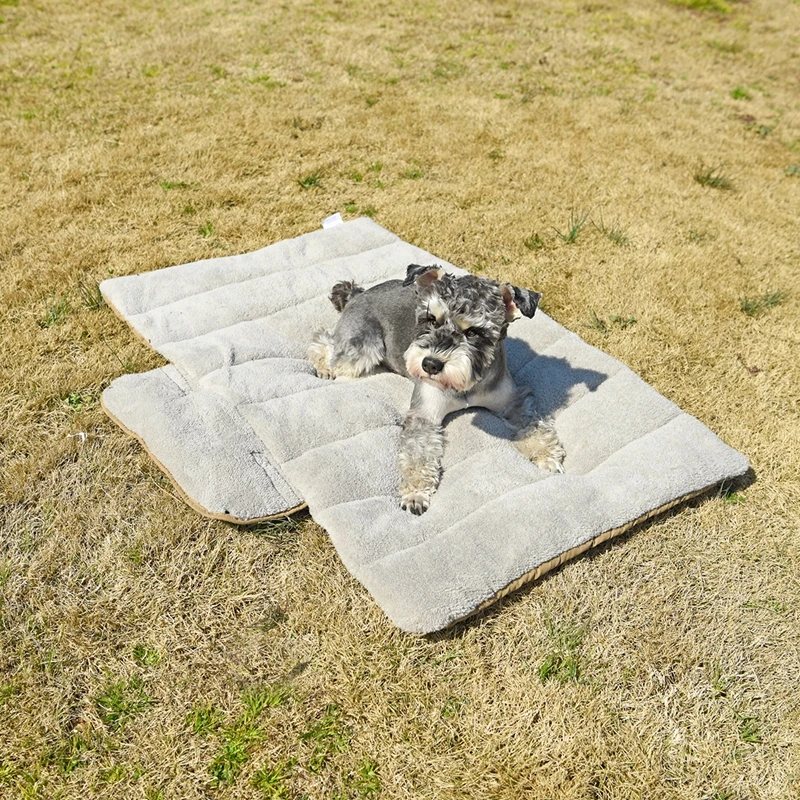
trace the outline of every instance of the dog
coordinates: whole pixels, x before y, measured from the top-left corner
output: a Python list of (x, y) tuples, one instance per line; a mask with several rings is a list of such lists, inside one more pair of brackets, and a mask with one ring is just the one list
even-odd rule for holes
[(539, 293), (471, 275), (456, 277), (438, 266), (408, 265), (405, 280), (389, 280), (365, 290), (349, 280), (334, 285), (329, 299), (341, 315), (333, 332), (316, 332), (307, 353), (320, 378), (363, 377), (385, 369), (415, 380), (410, 408), (403, 423), (399, 444), (398, 464), (401, 476), (401, 508), (419, 516), (426, 511), (439, 484), (444, 446), (443, 421), (450, 413), (470, 407), (484, 407), (502, 418), (511, 430), (516, 447), (538, 467), (553, 472), (563, 472), (564, 451), (551, 424), (535, 417), (531, 392), (517, 388), (508, 369), (504, 342), (509, 324), (522, 315), (533, 318), (541, 297)]

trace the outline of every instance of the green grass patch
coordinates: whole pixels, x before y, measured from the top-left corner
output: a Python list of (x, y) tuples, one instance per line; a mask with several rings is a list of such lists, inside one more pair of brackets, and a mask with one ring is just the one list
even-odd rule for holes
[(701, 165), (694, 174), (694, 180), (702, 186), (722, 190), (733, 190), (734, 185), (731, 179), (725, 174), (721, 165), (713, 168), (707, 168)]
[(539, 233), (535, 232), (523, 240), (524, 246), (528, 249), (535, 252), (544, 249), (545, 244)]
[(319, 773), (330, 754), (345, 752), (349, 747), (349, 734), (341, 719), (343, 711), (335, 704), (329, 704), (325, 709), (321, 719), (301, 734), (300, 739), (309, 742), (314, 745), (312, 754), (307, 765), (308, 770), (313, 773)]
[(744, 88), (739, 86), (735, 88), (731, 91), (731, 97), (736, 100), (748, 100), (752, 99), (752, 95)]
[(250, 79), (250, 83), (260, 85), (270, 89), (275, 88), (280, 88), (285, 85), (281, 82), (272, 79), (269, 75), (261, 75)]
[(724, 495), (723, 499), (727, 503), (731, 505), (735, 505), (742, 504), (746, 502), (745, 497), (741, 493), (735, 492), (731, 492)]
[(568, 225), (564, 233), (554, 228), (557, 235), (565, 244), (572, 244), (576, 242), (579, 234), (583, 229), (586, 223), (589, 219), (589, 212), (579, 212), (572, 210), (568, 221)]
[(781, 305), (788, 297), (787, 293), (778, 289), (777, 291), (770, 291), (758, 297), (745, 297), (740, 300), (740, 310), (748, 316), (755, 318), (762, 316), (767, 311)]
[(167, 191), (177, 189), (191, 189), (196, 188), (197, 185), (182, 181), (175, 181), (167, 179), (162, 179), (159, 184), (164, 191)]
[(800, 164), (795, 163), (790, 165), (784, 169), (784, 174), (789, 177), (800, 177)]
[(626, 247), (630, 244), (630, 240), (624, 227), (616, 220), (610, 225), (606, 224), (601, 215), (600, 222), (591, 221), (595, 228), (613, 243), (621, 247)]
[(292, 690), (288, 687), (281, 685), (275, 685), (251, 690), (242, 694), (242, 701), (245, 707), (243, 722), (248, 724), (257, 719), (266, 708), (273, 708), (284, 704), (292, 696)]
[(46, 765), (53, 765), (63, 774), (70, 774), (84, 764), (86, 760), (86, 753), (92, 749), (91, 742), (78, 733), (73, 733), (68, 739), (48, 753), (44, 760)]
[(0, 685), (0, 709), (9, 700), (20, 692), (19, 688), (16, 684), (10, 683)]
[(709, 679), (714, 699), (726, 697), (730, 688), (731, 682), (724, 674), (721, 666), (715, 663), (711, 667)]
[(0, 787), (7, 787), (11, 786), (17, 776), (18, 771), (15, 765), (5, 760), (0, 760)]
[(732, 12), (732, 6), (725, 0), (668, 0), (672, 5), (693, 10), (704, 11), (727, 14)]
[(95, 700), (95, 708), (102, 722), (111, 730), (121, 730), (129, 720), (136, 716), (145, 712), (153, 703), (152, 698), (145, 692), (142, 679), (138, 676), (134, 676), (126, 680), (110, 681)]
[[(221, 746), (208, 768), (214, 787), (232, 784), (248, 759), (252, 748), (264, 739), (266, 733), (256, 724), (265, 709), (281, 705), (293, 694), (288, 687), (279, 685), (256, 688), (247, 691), (240, 697), (245, 711), (230, 725), (223, 728), (221, 735)], [(203, 718), (196, 716), (191, 722), (196, 731)]]
[(48, 301), (45, 316), (39, 320), (39, 326), (44, 329), (49, 328), (62, 323), (66, 317), (72, 310), (69, 295), (69, 293), (65, 293), (60, 296), (55, 296)]
[(103, 783), (110, 785), (120, 782), (128, 776), (128, 770), (126, 766), (122, 764), (115, 764), (107, 769), (102, 771), (100, 776)]
[(93, 408), (97, 405), (99, 397), (99, 390), (95, 389), (88, 389), (69, 393), (61, 399), (72, 411), (77, 412)]
[(600, 318), (593, 310), (588, 325), (588, 326), (596, 331), (605, 335), (614, 329), (623, 330), (633, 326), (638, 321), (635, 317), (613, 314), (608, 315), (605, 319)]
[(99, 287), (98, 281), (88, 282), (78, 282), (78, 293), (83, 307), (89, 310), (98, 310), (106, 306), (106, 304)]
[(252, 746), (263, 739), (264, 733), (259, 728), (251, 726), (239, 726), (234, 729), (230, 730), (220, 750), (211, 762), (209, 769), (214, 787), (232, 784), (235, 780), (244, 764), (248, 761)]
[(447, 719), (456, 717), (459, 713), (464, 704), (460, 698), (452, 696), (447, 698), (441, 709), (441, 717)]
[(302, 189), (307, 190), (312, 188), (323, 189), (321, 172), (317, 171), (298, 179), (297, 182)]
[(690, 243), (702, 245), (709, 242), (714, 241), (718, 238), (718, 234), (714, 232), (704, 230), (690, 229), (687, 233), (687, 238)]
[(581, 669), (581, 648), (586, 632), (586, 625), (577, 626), (557, 623), (548, 617), (545, 623), (550, 645), (550, 651), (538, 667), (537, 672), (540, 679), (543, 683), (549, 680), (555, 680), (562, 683), (573, 682), (579, 680)]
[(296, 760), (290, 759), (275, 766), (265, 765), (254, 774), (251, 785), (262, 792), (264, 800), (282, 800), (289, 797), (290, 788), (287, 782), (291, 779)]
[(787, 608), (786, 604), (771, 597), (767, 598), (751, 600), (743, 602), (742, 607), (746, 609), (763, 610), (768, 610), (778, 614), (783, 614), (786, 612)]
[(741, 741), (748, 744), (759, 744), (763, 743), (763, 735), (760, 722), (754, 715), (745, 715), (737, 714), (738, 722), (738, 731)]
[(143, 644), (138, 644), (134, 646), (132, 653), (135, 661), (142, 666), (147, 667), (153, 667), (160, 663), (161, 657), (158, 651)]
[(211, 237), (214, 233), (214, 224), (210, 221), (208, 221), (198, 227), (198, 233), (205, 238)]
[(359, 797), (374, 798), (381, 792), (381, 782), (377, 770), (377, 765), (375, 761), (371, 759), (364, 759), (355, 772), (350, 782), (351, 786)]
[(193, 708), (187, 716), (186, 723), (195, 735), (206, 736), (216, 731), (221, 727), (224, 716), (222, 712), (209, 703), (200, 705)]

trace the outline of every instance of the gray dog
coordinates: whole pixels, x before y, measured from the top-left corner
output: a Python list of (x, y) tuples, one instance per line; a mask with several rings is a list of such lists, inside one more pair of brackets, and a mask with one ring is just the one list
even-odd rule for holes
[(349, 281), (336, 283), (329, 298), (341, 315), (334, 332), (318, 332), (307, 354), (321, 378), (362, 377), (385, 368), (416, 381), (409, 410), (402, 426), (398, 461), (401, 474), (401, 507), (417, 515), (426, 511), (439, 484), (444, 443), (442, 424), (447, 414), (469, 407), (483, 407), (503, 418), (512, 430), (516, 447), (537, 466), (552, 472), (563, 472), (564, 451), (551, 425), (534, 418), (532, 398), (527, 390), (518, 390), (508, 370), (504, 343), (509, 323), (521, 315), (533, 317), (540, 299), (539, 293), (469, 275), (457, 278), (437, 266), (409, 265), (405, 279), (382, 282), (366, 291)]

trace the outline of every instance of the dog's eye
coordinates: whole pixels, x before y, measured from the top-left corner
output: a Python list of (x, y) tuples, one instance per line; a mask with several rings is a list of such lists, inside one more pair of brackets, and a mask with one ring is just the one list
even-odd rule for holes
[(425, 324), (430, 325), (437, 327), (439, 323), (436, 317), (432, 315), (428, 315), (425, 319)]
[(476, 338), (481, 335), (481, 331), (478, 329), (472, 327), (465, 330), (464, 334), (466, 338), (471, 340)]

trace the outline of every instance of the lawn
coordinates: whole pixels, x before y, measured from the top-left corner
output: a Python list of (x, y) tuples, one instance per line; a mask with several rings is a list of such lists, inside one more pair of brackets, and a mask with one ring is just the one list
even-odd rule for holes
[[(206, 0), (0, 0), (0, 798), (291, 799), (381, 798), (766, 800), (800, 797), (800, 100), (800, 4), (795, 0), (460, 0), (404, 2)], [(105, 305), (96, 286), (105, 278), (251, 250), (310, 231), (337, 210), (347, 219), (368, 215), (401, 237), (473, 272), (541, 291), (546, 313), (625, 364), (751, 459), (754, 479), (693, 501), (574, 561), (444, 633), (418, 638), (398, 632), (344, 568), (324, 531), (305, 515), (243, 529), (201, 517), (184, 503), (139, 445), (104, 417), (98, 396), (115, 377), (163, 363)]]

